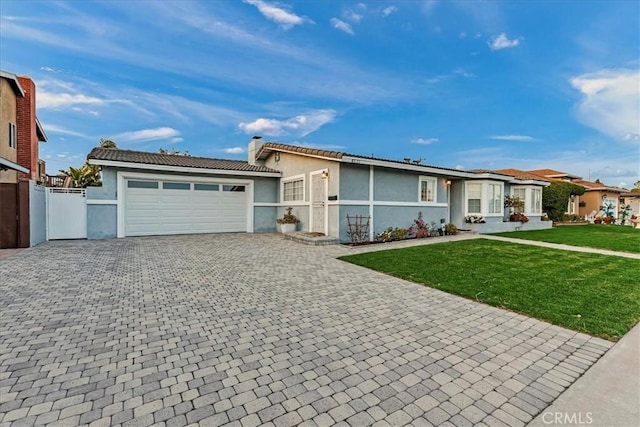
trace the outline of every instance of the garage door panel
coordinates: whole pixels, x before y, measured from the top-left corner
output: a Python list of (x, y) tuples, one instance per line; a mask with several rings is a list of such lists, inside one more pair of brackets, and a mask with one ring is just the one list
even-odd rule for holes
[(246, 184), (196, 183), (178, 178), (165, 181), (154, 180), (156, 185), (137, 178), (132, 186), (130, 181), (125, 187), (125, 235), (129, 236), (229, 232), (247, 232), (247, 193), (238, 191), (222, 191), (223, 189), (236, 188), (246, 189)]

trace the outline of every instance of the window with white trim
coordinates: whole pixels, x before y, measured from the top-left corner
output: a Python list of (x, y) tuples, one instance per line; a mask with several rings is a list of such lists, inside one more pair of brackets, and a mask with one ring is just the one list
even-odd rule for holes
[(288, 180), (283, 181), (283, 202), (296, 201), (304, 201), (304, 176), (303, 176)]
[(542, 189), (538, 188), (532, 188), (531, 191), (532, 195), (531, 200), (531, 209), (530, 213), (533, 214), (541, 214), (542, 212)]
[(16, 125), (13, 123), (9, 122), (8, 132), (9, 140), (8, 138), (9, 148), (15, 149), (16, 147)]
[(436, 178), (424, 177), (420, 177), (419, 180), (419, 192), (420, 190), (419, 199), (420, 202), (436, 202), (437, 199), (436, 194), (437, 182)]
[(525, 212), (526, 200), (526, 188), (522, 187), (512, 187), (511, 190), (511, 196), (517, 198), (524, 203), (519, 207), (515, 207), (514, 210), (515, 213), (523, 213)]
[(467, 183), (466, 189), (467, 205), (467, 213), (472, 214), (481, 214), (482, 212), (481, 206), (482, 196), (482, 183)]
[(488, 209), (488, 214), (501, 214), (503, 211), (502, 188), (502, 185), (498, 184), (488, 184), (488, 202), (489, 200)]

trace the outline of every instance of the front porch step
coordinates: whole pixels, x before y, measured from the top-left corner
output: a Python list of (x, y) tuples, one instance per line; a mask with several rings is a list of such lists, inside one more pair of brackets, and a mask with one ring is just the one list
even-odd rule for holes
[(283, 233), (283, 235), (286, 240), (290, 240), (309, 245), (317, 246), (334, 245), (340, 243), (339, 239), (334, 237), (328, 236), (317, 236), (311, 233), (305, 232), (294, 232), (292, 233)]

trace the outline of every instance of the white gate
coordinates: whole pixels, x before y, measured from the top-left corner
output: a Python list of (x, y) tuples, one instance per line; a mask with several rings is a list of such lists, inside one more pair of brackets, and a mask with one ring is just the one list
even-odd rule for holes
[(47, 240), (66, 239), (83, 239), (87, 237), (87, 225), (86, 190), (78, 188), (47, 188)]

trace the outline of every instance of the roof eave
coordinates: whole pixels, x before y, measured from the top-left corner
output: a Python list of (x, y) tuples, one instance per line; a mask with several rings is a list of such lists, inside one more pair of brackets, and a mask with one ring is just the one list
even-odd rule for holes
[(43, 127), (42, 126), (38, 118), (36, 116), (36, 130), (39, 142), (47, 142), (47, 137)]
[(24, 97), (25, 95), (24, 89), (22, 88), (16, 75), (2, 70), (0, 70), (0, 77), (7, 79), (15, 94), (19, 96)]
[(16, 163), (2, 157), (0, 157), (0, 169), (11, 169), (20, 172), (26, 173), (30, 173), (30, 169), (24, 167)]
[(477, 175), (470, 172), (451, 170), (453, 169), (445, 169), (424, 165), (411, 164), (407, 163), (406, 164), (378, 159), (372, 159), (364, 157), (356, 157), (348, 155), (343, 155), (342, 159), (331, 159), (344, 163), (357, 164), (386, 167), (396, 169), (428, 173), (438, 175), (455, 178), (473, 178)]
[(254, 171), (204, 168), (152, 164), (120, 161), (96, 159), (94, 158), (88, 158), (87, 161), (90, 164), (102, 166), (127, 168), (158, 171), (168, 172), (189, 173), (197, 173), (211, 175), (239, 175), (265, 177), (281, 177), (281, 172)]

